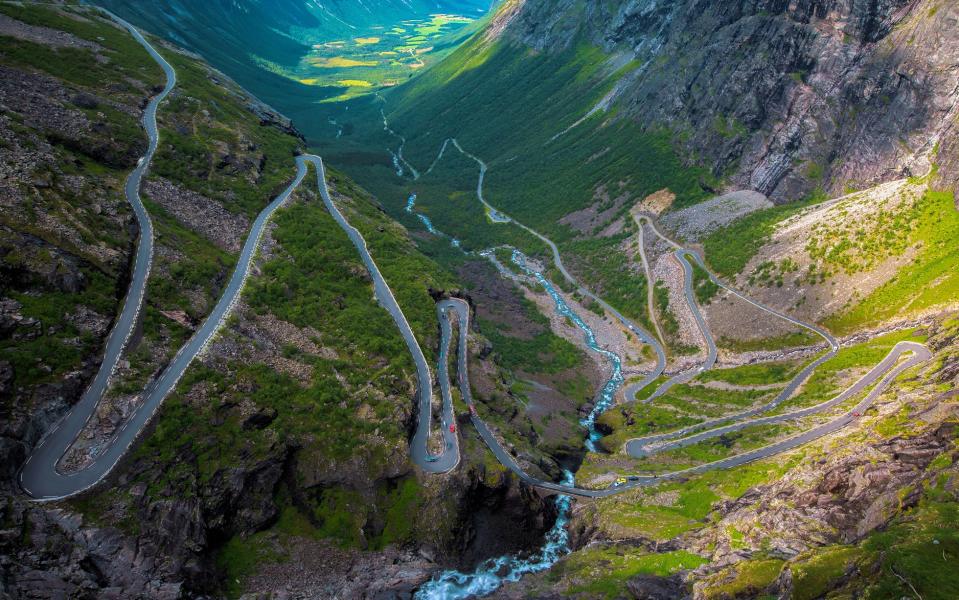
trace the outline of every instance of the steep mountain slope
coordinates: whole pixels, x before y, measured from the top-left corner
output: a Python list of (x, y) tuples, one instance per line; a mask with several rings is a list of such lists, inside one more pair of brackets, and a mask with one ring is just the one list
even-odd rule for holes
[[(551, 6), (527, 1), (505, 33), (531, 47), (548, 51), (573, 44), (579, 34), (611, 53), (623, 53), (638, 62), (611, 96), (611, 106), (648, 127), (666, 126), (682, 138), (680, 148), (711, 167), (715, 174), (728, 176), (732, 185), (754, 189), (780, 200), (795, 199), (819, 186), (832, 195), (848, 187), (874, 184), (900, 174), (924, 175), (936, 144), (957, 117), (957, 48), (953, 34), (958, 18), (955, 3), (936, 1), (879, 0), (868, 2), (820, 1), (791, 3), (775, 0), (756, 2), (709, 2), (600, 4), (583, 13), (572, 5), (558, 17)], [(565, 23), (578, 23), (578, 28), (560, 26)]]
[[(644, 296), (640, 264), (609, 259), (628, 252), (634, 225), (627, 212), (652, 193), (666, 189), (666, 208), (683, 209), (723, 190), (754, 189), (779, 204), (827, 198), (892, 180), (931, 174), (933, 187), (949, 189), (956, 179), (954, 152), (959, 95), (955, 25), (959, 16), (953, 3), (925, 2), (823, 3), (756, 2), (598, 3), (510, 2), (500, 8), (486, 29), (421, 77), (376, 99), (328, 109), (333, 118), (350, 125), (351, 136), (309, 140), (380, 196), (397, 200), (391, 207), (398, 214), (405, 192), (379, 148), (402, 149), (404, 159), (424, 171), (449, 136), (487, 162), (486, 192), (496, 206), (558, 242), (571, 268), (621, 311), (641, 321), (649, 317), (643, 303), (631, 304), (634, 289)], [(418, 180), (424, 206), (455, 191), (471, 193), (471, 178), (433, 175)], [(450, 223), (443, 229), (462, 240), (479, 227), (474, 219)], [(765, 219), (782, 220), (793, 208), (767, 210)], [(855, 298), (832, 298), (833, 311), (848, 308)], [(730, 234), (711, 246), (740, 244)], [(382, 110), (391, 128), (383, 130), (376, 115)], [(853, 292), (852, 286), (833, 286), (841, 295)], [(443, 211), (438, 203), (433, 218), (442, 223)]]
[[(121, 186), (147, 145), (139, 121), (147, 100), (161, 87), (162, 73), (135, 39), (91, 8), (0, 6), (0, 48), (4, 173), (0, 353), (1, 444), (6, 458), (0, 484), (2, 522), (0, 596), (21, 597), (56, 589), (80, 598), (109, 592), (132, 597), (230, 596), (285, 587), (313, 597), (351, 577), (353, 591), (410, 589), (444, 566), (466, 566), (491, 554), (532, 546), (549, 523), (552, 505), (529, 492), (491, 458), (473, 430), (462, 433), (462, 462), (448, 478), (429, 478), (409, 461), (409, 440), (414, 423), (415, 372), (407, 350), (386, 312), (373, 301), (371, 281), (354, 248), (317, 198), (315, 185), (300, 187), (268, 227), (241, 298), (223, 329), (188, 371), (116, 471), (96, 488), (74, 499), (38, 504), (27, 499), (15, 478), (31, 450), (77, 400), (96, 371), (103, 345), (127, 288), (138, 231)], [(99, 455), (219, 298), (254, 218), (293, 178), (302, 140), (286, 120), (194, 56), (152, 40), (178, 76), (176, 85), (158, 110), (159, 144), (140, 193), (153, 222), (155, 250), (142, 313), (106, 395), (60, 469), (77, 470)], [(507, 424), (510, 445), (531, 471), (556, 475), (556, 455), (578, 451), (576, 411), (591, 393), (589, 366), (581, 350), (552, 333), (544, 317), (512, 288), (497, 287), (483, 260), (440, 266), (418, 250), (405, 228), (384, 215), (377, 201), (340, 173), (327, 173), (334, 201), (362, 233), (428, 356), (438, 345), (434, 296), (485, 294), (524, 308), (524, 315), (488, 314), (498, 350), (475, 348), (479, 397), (500, 412), (490, 422)], [(535, 397), (568, 413), (548, 427), (512, 407), (506, 366), (543, 388)]]
[[(958, 591), (950, 573), (956, 566), (957, 455), (956, 428), (957, 321), (955, 312), (919, 330), (942, 363), (907, 372), (861, 419), (852, 432), (831, 436), (787, 453), (730, 470), (697, 475), (577, 507), (571, 528), (578, 548), (546, 574), (532, 576), (505, 590), (502, 597), (647, 598), (689, 598), (708, 600), (783, 597), (809, 599), (843, 597), (878, 599), (918, 596), (946, 600)], [(650, 458), (650, 469), (714, 459), (755, 442), (755, 432), (721, 438)], [(635, 405), (610, 410), (610, 424), (619, 429), (632, 421), (639, 430), (653, 426), (645, 406)], [(590, 455), (578, 477), (605, 477), (626, 467), (619, 456)], [(716, 372), (716, 376), (739, 385), (768, 379), (752, 377), (775, 365), (767, 363)], [(702, 413), (705, 387), (700, 382), (699, 407), (670, 397), (656, 406)], [(838, 374), (848, 376), (863, 359), (863, 348), (844, 353)], [(821, 383), (806, 388), (813, 395)]]
[[(465, 298), (476, 318), (466, 349), (477, 409), (522, 468), (553, 482), (575, 468), (577, 485), (623, 493), (575, 507), (569, 527), (573, 552), (552, 570), (499, 590), (503, 597), (813, 597), (843, 593), (871, 597), (954, 597), (956, 476), (957, 321), (949, 311), (956, 288), (955, 126), (951, 116), (955, 6), (940, 2), (783, 2), (563, 3), (530, 0), (505, 4), (486, 29), (438, 66), (389, 94), (310, 110), (333, 124), (328, 138), (311, 139), (375, 195), (333, 168), (326, 175), (334, 203), (361, 232), (428, 356), (437, 348), (436, 298)], [(417, 378), (402, 339), (374, 298), (370, 278), (351, 243), (317, 199), (313, 173), (274, 217), (231, 319), (196, 360), (120, 468), (103, 485), (71, 501), (34, 506), (18, 494), (13, 476), (28, 449), (81, 392), (124, 289), (134, 231), (124, 226), (122, 202), (106, 203), (139, 154), (137, 116), (154, 83), (146, 55), (122, 32), (89, 10), (5, 7), (3, 29), (5, 153), (28, 168), (12, 171), (13, 202), (4, 209), (4, 336), (0, 360), (10, 463), (3, 485), (1, 592), (23, 597), (39, 589), (154, 597), (287, 593), (304, 597), (406, 595), (443, 567), (466, 569), (508, 550), (532, 549), (553, 516), (552, 506), (487, 453), (457, 390), (450, 432), (458, 431), (464, 458), (449, 474), (430, 476), (408, 461)], [(144, 189), (159, 235), (144, 317), (109, 396), (72, 453), (69, 469), (92, 457), (218, 296), (253, 217), (292, 175), (292, 157), (303, 145), (291, 125), (194, 57), (161, 45), (181, 79), (161, 108), (161, 148)], [(826, 344), (710, 282), (703, 266), (682, 268), (673, 233), (703, 246), (708, 264), (757, 299), (847, 332), (805, 384), (771, 412), (816, 406), (848, 388), (900, 343), (927, 345), (934, 358), (906, 371), (867, 409), (855, 409), (860, 393), (823, 412), (752, 426), (637, 457), (622, 452), (627, 440), (733, 416), (771, 400)], [(481, 198), (549, 236), (580, 280), (636, 322), (663, 330), (670, 368), (637, 398), (601, 414), (586, 452), (580, 418), (656, 368), (656, 354), (602, 304), (568, 280), (547, 239), (477, 201)], [(753, 463), (639, 486), (640, 475), (694, 468), (789, 438), (832, 419), (849, 419), (834, 433)], [(861, 181), (897, 180), (822, 203), (851, 181), (845, 162), (868, 164)], [(937, 40), (914, 55), (883, 48), (909, 35)], [(281, 33), (320, 4), (275, 13)], [(777, 206), (755, 191), (702, 202), (721, 189), (752, 186), (771, 194)], [(718, 369), (699, 368), (711, 353), (708, 328), (721, 335)], [(687, 369), (690, 377), (653, 397), (653, 388)], [(831, 105), (826, 88), (841, 90), (849, 104)], [(531, 255), (521, 262), (507, 244)], [(83, 277), (107, 282), (83, 288)]]
[[(953, 439), (955, 367), (956, 231), (957, 6), (948, 2), (691, 2), (567, 3), (528, 1), (505, 3), (487, 29), (422, 76), (375, 99), (328, 108), (334, 119), (351, 124), (351, 136), (309, 140), (379, 196), (398, 217), (409, 192), (437, 227), (470, 249), (512, 243), (550, 264), (550, 251), (476, 202), (476, 165), (460, 157), (459, 147), (485, 162), (482, 197), (502, 212), (552, 238), (578, 278), (624, 313), (652, 326), (646, 291), (652, 286), (652, 311), (670, 335), (671, 365), (700, 365), (704, 343), (677, 306), (682, 275), (670, 245), (658, 242), (647, 224), (645, 245), (630, 212), (651, 217), (664, 229), (704, 249), (706, 262), (750, 296), (778, 309), (823, 323), (843, 335), (842, 348), (785, 405), (804, 408), (832, 397), (870, 368), (897, 340), (929, 338), (937, 363), (906, 375), (848, 430), (773, 459), (710, 475), (692, 476), (579, 508), (573, 526), (575, 551), (553, 570), (502, 592), (505, 597), (645, 597), (748, 598), (778, 593), (810, 598), (845, 592), (873, 598), (914, 595), (947, 598), (955, 591), (943, 577), (956, 561), (948, 549), (931, 567), (918, 562), (919, 544), (894, 543), (895, 532), (912, 531), (951, 547), (956, 502)], [(770, 327), (768, 315), (705, 283), (702, 274), (692, 276), (710, 328), (722, 333), (720, 370), (700, 375), (654, 400), (621, 405), (600, 418), (605, 453), (589, 453), (577, 474), (577, 484), (604, 487), (627, 475), (687, 468), (788, 439), (824, 418), (795, 419), (775, 427), (758, 426), (634, 461), (622, 454), (625, 440), (737, 413), (767, 400), (824, 347), (794, 329)], [(637, 249), (643, 243), (651, 262), (672, 269), (647, 282)], [(719, 192), (745, 189), (759, 196), (732, 194), (721, 201), (701, 201)]]
[(162, 82), (162, 72), (129, 36), (103, 23), (81, 21), (67, 33), (60, 30), (67, 16), (5, 6), (0, 17), (4, 26), (3, 128), (4, 204), (2, 212), (3, 298), (2, 386), (3, 418), (4, 478), (11, 480), (28, 450), (71, 401), (75, 400), (95, 371), (101, 346), (125, 291), (137, 233), (131, 209), (123, 199), (124, 172), (134, 166), (147, 144), (138, 122), (143, 100)]

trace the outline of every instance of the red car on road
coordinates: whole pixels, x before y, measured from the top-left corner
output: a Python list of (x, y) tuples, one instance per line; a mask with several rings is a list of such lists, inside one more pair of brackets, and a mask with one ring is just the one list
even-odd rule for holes
[(456, 428), (455, 424), (451, 424), (449, 427), (449, 429), (451, 433), (455, 433), (456, 432)]

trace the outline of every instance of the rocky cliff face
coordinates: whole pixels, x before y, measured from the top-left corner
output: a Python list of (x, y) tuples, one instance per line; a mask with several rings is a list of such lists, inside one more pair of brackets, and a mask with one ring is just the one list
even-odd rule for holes
[[(660, 487), (652, 497), (615, 498), (577, 504), (570, 527), (574, 552), (559, 562), (547, 576), (531, 576), (505, 590), (505, 598), (562, 597), (583, 590), (618, 589), (624, 597), (644, 600), (825, 597), (880, 598), (909, 597), (908, 579), (925, 591), (939, 588), (931, 581), (950, 572), (956, 560), (951, 548), (959, 486), (956, 420), (959, 411), (954, 390), (959, 376), (959, 321), (954, 313), (935, 319), (926, 330), (936, 361), (902, 377), (854, 427), (770, 460), (758, 462), (751, 476), (746, 468), (726, 472), (734, 479), (748, 479), (758, 472), (763, 483), (742, 487), (730, 497), (705, 499), (709, 506), (696, 521), (683, 511), (679, 522), (690, 526), (684, 533), (660, 527), (671, 520), (670, 513), (641, 513), (643, 506), (676, 504), (681, 495), (701, 502), (705, 478), (692, 477), (671, 489)], [(928, 548), (927, 582), (918, 583), (914, 565)], [(695, 569), (690, 567), (685, 551), (708, 559)], [(901, 527), (916, 529), (906, 536)]]
[(625, 62), (633, 59), (632, 67), (611, 93), (612, 105), (649, 129), (670, 128), (687, 155), (729, 179), (730, 186), (754, 189), (781, 201), (795, 199), (820, 187), (830, 193), (909, 175), (925, 175), (931, 162), (940, 162), (942, 183), (953, 186), (957, 176), (955, 160), (957, 105), (959, 101), (959, 5), (939, 0), (742, 0), (635, 1), (574, 3), (529, 0), (511, 15), (506, 36), (538, 50), (552, 51), (585, 36)]

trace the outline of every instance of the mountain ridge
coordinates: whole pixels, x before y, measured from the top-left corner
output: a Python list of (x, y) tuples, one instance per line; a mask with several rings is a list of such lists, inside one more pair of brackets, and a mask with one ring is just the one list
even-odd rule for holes
[[(959, 21), (955, 6), (935, 0), (877, 0), (869, 3), (764, 1), (727, 3), (704, 0), (678, 3), (637, 2), (584, 4), (527, 0), (502, 7), (495, 19), (499, 39), (549, 53), (560, 52), (585, 38), (612, 56), (621, 55), (637, 64), (622, 75), (612, 93), (603, 99), (602, 112), (616, 110), (618, 118), (630, 118), (648, 129), (663, 126), (671, 129), (681, 152), (728, 180), (730, 185), (759, 191), (780, 202), (798, 198), (820, 187), (833, 194), (851, 186), (867, 186), (902, 175), (923, 175), (929, 169), (937, 139), (952, 145), (959, 98), (959, 50), (949, 34)], [(954, 182), (956, 173), (948, 163), (939, 176)], [(859, 115), (846, 112), (851, 105), (857, 108)]]

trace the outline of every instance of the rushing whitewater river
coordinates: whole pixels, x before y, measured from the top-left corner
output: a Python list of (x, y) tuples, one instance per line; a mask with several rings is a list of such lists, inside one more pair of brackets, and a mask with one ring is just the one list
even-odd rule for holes
[(570, 319), (573, 324), (583, 331), (586, 344), (591, 350), (600, 354), (607, 358), (611, 366), (611, 375), (601, 391), (592, 410), (579, 422), (588, 429), (587, 448), (591, 451), (596, 451), (595, 443), (603, 436), (595, 427), (596, 418), (613, 405), (616, 391), (623, 385), (625, 379), (622, 373), (622, 360), (618, 355), (599, 346), (594, 333), (581, 317), (572, 310), (552, 283), (544, 277), (542, 273), (535, 271), (528, 266), (526, 258), (519, 250), (513, 250), (512, 260), (518, 267), (544, 287), (555, 303), (557, 313)]
[[(474, 571), (466, 573), (456, 570), (444, 571), (419, 588), (414, 597), (418, 600), (456, 600), (482, 596), (492, 593), (504, 583), (517, 581), (526, 574), (547, 570), (569, 551), (569, 535), (567, 529), (570, 514), (571, 500), (570, 496), (558, 495), (555, 500), (557, 507), (557, 518), (550, 530), (546, 533), (543, 546), (537, 551), (527, 556), (515, 555), (506, 555), (485, 560)], [(573, 485), (574, 477), (570, 471), (564, 471), (563, 485)]]
[[(544, 538), (543, 546), (536, 552), (527, 556), (510, 554), (485, 560), (471, 572), (455, 570), (444, 571), (422, 586), (414, 597), (420, 600), (453, 600), (484, 596), (493, 592), (505, 583), (518, 581), (524, 575), (549, 569), (563, 556), (569, 552), (569, 536), (566, 528), (570, 517), (571, 497), (559, 494), (556, 498), (557, 519)], [(539, 272), (529, 267), (525, 256), (520, 251), (513, 249), (512, 260), (526, 275), (535, 279), (547, 292), (554, 301), (556, 313), (568, 318), (583, 332), (587, 346), (592, 350), (605, 356), (610, 362), (612, 369), (611, 377), (604, 386), (593, 409), (581, 422), (588, 430), (586, 445), (591, 450), (595, 450), (595, 442), (602, 436), (595, 428), (595, 418), (612, 405), (615, 393), (624, 381), (620, 357), (598, 345), (593, 331), (578, 314), (573, 311), (550, 281)], [(416, 214), (431, 232), (437, 233), (428, 218), (418, 213), (414, 213), (415, 195), (411, 193), (406, 208), (408, 212)], [(574, 485), (574, 477), (571, 471), (564, 471), (563, 485)]]
[(408, 198), (405, 210), (406, 212), (414, 215), (420, 220), (430, 233), (443, 237), (449, 237), (451, 245), (457, 248), (461, 248), (461, 244), (459, 240), (453, 237), (449, 236), (435, 228), (430, 218), (427, 216), (419, 212), (414, 210), (416, 198), (417, 197), (415, 193), (411, 193)]

